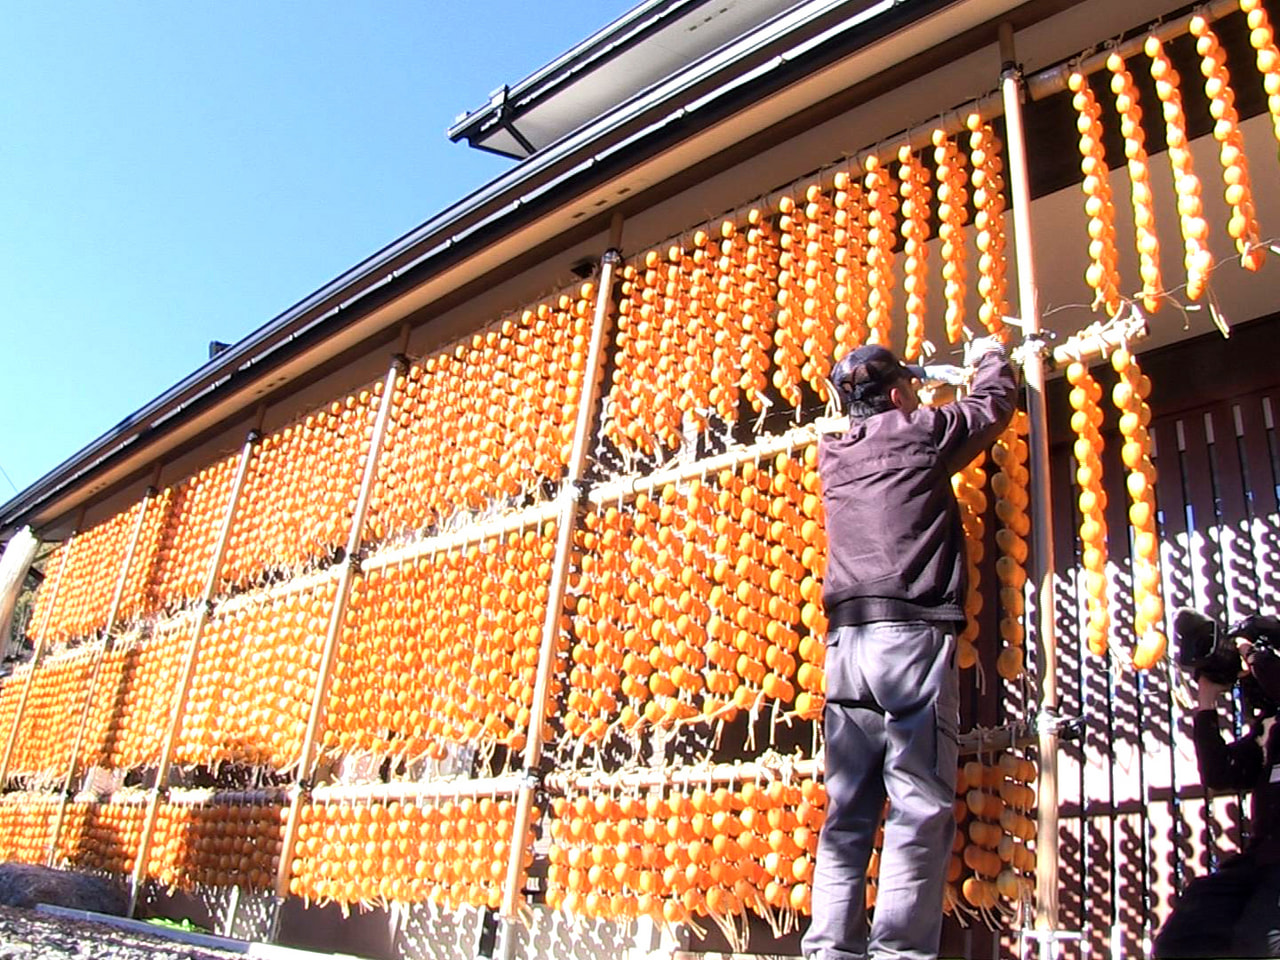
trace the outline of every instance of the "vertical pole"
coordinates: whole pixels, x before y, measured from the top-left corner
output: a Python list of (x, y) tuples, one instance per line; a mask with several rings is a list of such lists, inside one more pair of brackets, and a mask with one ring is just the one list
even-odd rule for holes
[(59, 597), (64, 574), (68, 565), (79, 533), (84, 522), (86, 508), (82, 507), (68, 542), (53, 585), (49, 603), (46, 608), (30, 666), (13, 720), (0, 768), (0, 790), (5, 786), (22, 719), (25, 712), (36, 673), (47, 646), (47, 635), (54, 607)]
[(407, 370), (408, 360), (406, 354), (411, 327), (406, 323), (402, 326), (400, 349), (394, 356), (383, 382), (383, 390), (356, 503), (322, 651), (306, 729), (298, 763), (296, 788), (292, 793), (284, 832), (276, 881), (277, 904), (288, 895), (294, 849), (301, 807), (311, 788), (317, 759), (322, 720), (331, 682), (354, 574), (358, 565), (364, 525), (382, 446), (389, 421), (396, 381)]
[(168, 781), (177, 740), (191, 689), (203, 631), (211, 615), (213, 602), (233, 520), (265, 418), (265, 407), (259, 407), (257, 423), (250, 431), (243, 445), (237, 470), (193, 627), (157, 770), (155, 783), (149, 797), (138, 851), (132, 877), (127, 916), (132, 917), (136, 909), (138, 896), (144, 879), (160, 801), (168, 792)]
[(152, 481), (139, 505), (138, 513), (122, 564), (104, 627), (102, 645), (96, 656), (87, 686), (85, 700), (73, 740), (63, 784), (62, 793), (45, 863), (52, 866), (78, 766), (78, 755), (82, 745), (95, 696), (97, 685), (105, 659), (113, 648), (113, 633), (127, 578), (130, 571), (147, 512), (157, 493), (161, 464), (157, 463), (154, 470)]
[[(1038, 351), (1029, 351), (1024, 362), (1030, 435), (1029, 453), (1031, 526), (1040, 702), (1037, 725), (1039, 756), (1035, 927), (1041, 931), (1055, 931), (1058, 925), (1058, 752), (1054, 582), (1051, 491), (1048, 464), (1048, 441), (1044, 358)], [(998, 26), (1002, 63), (1001, 86), (1005, 113), (1020, 309), (1024, 338), (1038, 342), (1042, 329), (1038, 302), (1031, 230), (1030, 197), (1025, 138), (1021, 110), (1022, 76), (1015, 60), (1012, 25), (1005, 21)], [(1040, 940), (1042, 956), (1054, 949), (1050, 938)]]
[(609, 247), (602, 256), (592, 329), (586, 360), (584, 384), (557, 522), (557, 546), (548, 597), (523, 762), (525, 778), (517, 793), (510, 853), (500, 913), (508, 925), (504, 933), (504, 950), (510, 951), (515, 933), (509, 926), (518, 914), (518, 901), (524, 869), (523, 856), (531, 818), (537, 770), (541, 760), (547, 699), (554, 672), (564, 598), (572, 556), (573, 532), (577, 519), (588, 450), (596, 415), (605, 358), (605, 342), (611, 317), (614, 277), (621, 260), (622, 216), (615, 211), (610, 230)]

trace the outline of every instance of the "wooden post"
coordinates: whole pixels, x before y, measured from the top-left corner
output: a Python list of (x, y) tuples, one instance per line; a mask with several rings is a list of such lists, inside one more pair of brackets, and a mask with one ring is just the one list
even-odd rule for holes
[(258, 441), (265, 416), (265, 407), (259, 407), (256, 425), (250, 431), (243, 445), (237, 470), (196, 617), (163, 746), (154, 785), (149, 797), (139, 847), (132, 877), (127, 916), (132, 917), (136, 909), (138, 896), (144, 879), (159, 803), (167, 791), (173, 756), (192, 684), (199, 653), (201, 636), (212, 612), (213, 601), (235, 513)]
[[(1057, 774), (1058, 751), (1053, 527), (1051, 507), (1044, 358), (1037, 349), (1027, 353), (1023, 368), (1026, 381), (1029, 426), (1029, 452), (1031, 533), (1039, 682), (1039, 711), (1036, 721), (1039, 751), (1035, 927), (1050, 933), (1058, 929), (1059, 836)], [(1019, 308), (1024, 338), (1036, 346), (1042, 332), (1031, 231), (1030, 194), (1021, 102), (1023, 82), (1015, 60), (1012, 25), (1005, 21), (998, 27), (1002, 64), (1001, 85), (1005, 114), (1019, 294)], [(1042, 956), (1053, 950), (1050, 937), (1041, 940)]]
[(46, 639), (53, 610), (58, 598), (64, 574), (68, 565), (79, 533), (85, 519), (85, 508), (82, 507), (68, 542), (52, 588), (49, 604), (46, 608), (40, 630), (40, 637), (36, 644), (9, 734), (0, 768), (0, 790), (6, 785), (13, 753), (38, 666), (48, 645)]
[[(595, 420), (605, 358), (605, 341), (611, 317), (614, 275), (621, 262), (620, 246), (622, 218), (616, 213), (611, 228), (610, 245), (602, 257), (592, 330), (585, 367), (586, 374), (564, 486), (560, 495), (561, 508), (557, 522), (557, 544), (548, 597), (523, 762), (525, 778), (517, 794), (509, 860), (500, 913), (508, 925), (518, 916), (518, 900), (524, 872), (523, 853), (530, 824), (537, 772), (541, 760), (547, 700), (555, 668), (564, 596), (572, 557), (573, 534), (583, 493), (580, 483), (585, 473), (588, 446)], [(512, 940), (512, 932), (509, 928), (503, 935), (507, 950)]]
[(95, 660), (87, 686), (85, 702), (81, 712), (69, 757), (58, 809), (46, 859), (46, 865), (53, 866), (59, 839), (78, 766), (78, 755), (82, 745), (103, 665), (107, 656), (113, 649), (113, 633), (123, 595), (124, 587), (131, 568), (146, 514), (157, 494), (161, 465), (157, 463), (151, 481), (139, 506), (139, 510), (118, 578), (103, 630), (103, 642)]
[(393, 358), (383, 382), (383, 390), (359, 490), (322, 651), (306, 729), (298, 762), (297, 775), (284, 830), (276, 880), (277, 904), (288, 896), (293, 854), (301, 808), (313, 785), (322, 720), (330, 687), (353, 579), (359, 563), (364, 524), (382, 447), (389, 421), (396, 380), (407, 371), (408, 361), (405, 353), (411, 328), (406, 322), (402, 328), (400, 349)]

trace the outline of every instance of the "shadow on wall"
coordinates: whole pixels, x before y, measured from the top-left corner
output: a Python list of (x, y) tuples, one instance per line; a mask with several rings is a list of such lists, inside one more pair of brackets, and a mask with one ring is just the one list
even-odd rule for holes
[(474, 960), (479, 954), (477, 948), (480, 939), (482, 914), (478, 910), (467, 908), (449, 910), (429, 901), (406, 908), (402, 915), (394, 945), (396, 955), (407, 960)]
[[(610, 922), (579, 919), (569, 920), (565, 914), (534, 907), (529, 927), (517, 926), (515, 956), (527, 958), (553, 958), (567, 960), (622, 960), (632, 955), (638, 938), (635, 929), (629, 929)], [(640, 953), (645, 956), (650, 950), (642, 949)]]

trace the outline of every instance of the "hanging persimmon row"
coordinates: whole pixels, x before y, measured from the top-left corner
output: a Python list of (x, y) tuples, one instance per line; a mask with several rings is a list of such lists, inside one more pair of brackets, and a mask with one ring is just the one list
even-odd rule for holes
[[(1139, 299), (1148, 311), (1157, 312), (1169, 298), (1170, 288), (1180, 288), (1191, 302), (1204, 298), (1216, 262), (1209, 248), (1211, 227), (1205, 215), (1204, 195), (1206, 172), (1197, 173), (1190, 149), (1184, 79), (1174, 67), (1162, 40), (1153, 33), (1143, 42), (1142, 61), (1153, 82), (1158, 103), (1146, 107), (1160, 113), (1177, 204), (1176, 214), (1183, 245), (1184, 278), (1177, 282), (1165, 279), (1156, 232), (1156, 211), (1152, 186), (1153, 171), (1143, 126), (1144, 107), (1132, 72), (1139, 58), (1113, 53), (1105, 59), (1106, 83), (1077, 71), (1067, 80), (1078, 116), (1079, 145), (1088, 224), (1090, 262), (1085, 280), (1095, 293), (1094, 307), (1114, 317), (1127, 299)], [(1226, 233), (1234, 243), (1241, 266), (1253, 272), (1260, 269), (1267, 253), (1257, 215), (1231, 70), (1213, 24), (1199, 12), (1188, 20), (1210, 117), (1227, 213)], [(1139, 266), (1140, 292), (1128, 294), (1118, 268), (1117, 211), (1112, 200), (1100, 99), (1094, 87), (1109, 89), (1119, 123), (1130, 190), (1135, 245)], [(1280, 141), (1280, 56), (1267, 13), (1259, 0), (1241, 0), (1239, 7), (1246, 17), (1257, 72), (1261, 77), (1274, 130)]]
[[(409, 364), (395, 381), (389, 421), (375, 473), (365, 531), (365, 542), (424, 535), (459, 514), (503, 504), (519, 506), (561, 480), (584, 387), (585, 361), (596, 287), (590, 282), (507, 318), (486, 331)], [(136, 527), (138, 540), (121, 589), (116, 625), (175, 612), (202, 599), (227, 512), (240, 455), (232, 454), (70, 538), (53, 553), (30, 620), (33, 639), (63, 644), (91, 637), (104, 628)], [(380, 381), (342, 397), (265, 436), (253, 445), (243, 489), (233, 512), (214, 596), (224, 596), (325, 565), (347, 541), (384, 385)]]
[[(858, 166), (836, 172), (830, 183), (815, 182), (660, 248), (637, 255), (623, 267), (612, 377), (604, 410), (602, 437), (627, 456), (669, 454), (685, 445), (688, 431), (707, 432), (714, 418), (729, 430), (745, 415), (762, 414), (780, 406), (801, 411), (807, 393), (825, 402), (832, 357), (865, 342), (886, 344), (913, 361), (923, 355), (932, 273), (939, 272), (947, 341), (957, 343), (967, 335), (969, 297), (981, 302), (975, 319), (985, 331), (1005, 337), (1008, 293), (1002, 146), (990, 122), (973, 113), (958, 137), (936, 130), (928, 156), (904, 146), (894, 161), (871, 155)], [(934, 217), (939, 221), (939, 266), (931, 270), (926, 243)], [(972, 284), (966, 260), (970, 243), (979, 250), (976, 283)], [(904, 310), (896, 308), (894, 289), (901, 272), (906, 295)]]
[[(826, 794), (820, 779), (755, 778), (719, 785), (639, 788), (600, 783), (556, 797), (551, 803), (546, 898), (548, 906), (574, 916), (623, 922), (645, 917), (668, 926), (711, 919), (732, 937), (737, 930), (734, 920), (749, 912), (768, 919), (777, 930), (789, 915), (810, 913), (818, 837), (825, 818)], [(999, 921), (989, 912), (1029, 898), (1036, 859), (1028, 844), (1034, 837), (1036, 764), (1022, 756), (1006, 751), (967, 762), (958, 770), (954, 853), (948, 866), (945, 911), (984, 912), (992, 927)], [(867, 907), (874, 910), (878, 889), (880, 834), (867, 869)]]

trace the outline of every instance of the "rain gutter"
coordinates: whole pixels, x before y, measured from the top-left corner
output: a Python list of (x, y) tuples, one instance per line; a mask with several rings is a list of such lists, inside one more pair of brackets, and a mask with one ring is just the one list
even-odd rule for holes
[(356, 322), (382, 288), (409, 289), (527, 221), (567, 204), (597, 184), (786, 86), (818, 66), (844, 58), (963, 0), (880, 0), (874, 3), (852, 3), (848, 0), (813, 0), (739, 38), (517, 165), (347, 271), (220, 354), (63, 462), (0, 507), (0, 539), (76, 484), (134, 450), (140, 442), (173, 427), (197, 403), (236, 380), (242, 383), (266, 376), (273, 355), (321, 327)]

